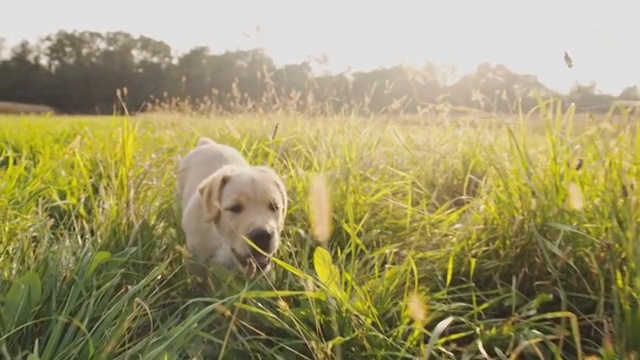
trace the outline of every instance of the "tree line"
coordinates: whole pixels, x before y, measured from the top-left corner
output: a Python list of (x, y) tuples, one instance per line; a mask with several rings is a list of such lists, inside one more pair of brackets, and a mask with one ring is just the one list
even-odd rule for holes
[[(352, 73), (314, 75), (311, 62), (278, 66), (261, 49), (243, 50), (214, 54), (206, 47), (195, 47), (185, 54), (175, 55), (169, 44), (144, 36), (135, 37), (125, 32), (60, 31), (44, 37), (34, 43), (23, 41), (8, 51), (8, 55), (0, 59), (0, 101), (6, 101), (49, 105), (61, 113), (111, 114), (124, 103), (131, 112), (162, 108), (189, 106), (192, 111), (269, 111), (287, 109), (320, 113), (352, 112), (365, 113), (416, 113), (455, 108), (475, 108), (500, 113), (516, 112), (520, 106), (526, 112), (538, 104), (536, 97), (558, 96), (576, 104), (577, 111), (606, 112), (618, 100), (640, 101), (640, 93), (636, 86), (630, 86), (617, 95), (602, 94), (597, 91), (595, 83), (577, 85), (567, 94), (559, 94), (548, 88), (533, 75), (512, 73), (505, 65), (480, 64), (475, 71), (449, 84), (447, 69), (432, 62), (426, 62), (422, 69), (399, 66)], [(0, 40), (0, 54), (6, 52)]]

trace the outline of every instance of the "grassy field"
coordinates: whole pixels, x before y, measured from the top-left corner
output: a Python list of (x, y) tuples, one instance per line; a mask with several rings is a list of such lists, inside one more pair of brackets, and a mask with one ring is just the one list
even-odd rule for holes
[[(521, 117), (468, 123), (461, 120), (428, 125), (400, 119), (314, 118), (261, 115), (220, 118), (182, 118), (177, 116), (93, 117), (4, 116), (0, 118), (0, 355), (7, 359), (495, 359), (625, 358), (640, 347), (632, 338), (639, 338), (637, 221), (640, 211), (635, 184), (639, 174), (640, 144), (635, 124), (550, 111), (530, 122)], [(238, 147), (254, 163), (270, 164), (282, 174), (291, 200), (284, 239), (274, 271), (255, 282), (216, 269), (213, 288), (192, 287), (185, 272), (183, 242), (173, 191), (175, 184), (175, 155), (184, 155), (202, 134)], [(312, 181), (323, 174), (331, 206), (330, 213), (313, 212), (323, 193)], [(318, 239), (327, 228), (322, 219), (330, 219), (330, 239)]]

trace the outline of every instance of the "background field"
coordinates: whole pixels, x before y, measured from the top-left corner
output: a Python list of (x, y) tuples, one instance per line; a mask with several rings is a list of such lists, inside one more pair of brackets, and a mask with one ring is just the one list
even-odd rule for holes
[[(638, 337), (636, 245), (639, 208), (636, 193), (640, 144), (635, 124), (626, 120), (558, 113), (549, 102), (533, 121), (520, 117), (476, 121), (460, 119), (430, 123), (423, 119), (279, 116), (190, 117), (151, 115), (133, 117), (84, 117), (0, 116), (0, 288), (1, 302), (0, 352), (6, 358), (76, 359), (176, 359), (192, 357), (235, 359), (290, 359), (543, 358), (622, 358), (639, 347), (629, 340)], [(266, 163), (282, 173), (291, 200), (279, 265), (267, 277), (253, 283), (216, 269), (215, 290), (190, 287), (183, 266), (183, 238), (178, 226), (179, 213), (174, 205), (175, 155), (184, 155), (201, 134), (238, 147), (254, 163)], [(331, 216), (333, 231), (329, 240), (320, 244), (312, 233), (310, 199), (310, 183), (316, 174), (325, 175), (332, 205)]]

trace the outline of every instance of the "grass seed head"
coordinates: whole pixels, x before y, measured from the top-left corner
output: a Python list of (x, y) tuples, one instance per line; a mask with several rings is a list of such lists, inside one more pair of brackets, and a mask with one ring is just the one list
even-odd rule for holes
[(584, 202), (583, 195), (580, 189), (577, 184), (573, 183), (572, 183), (568, 185), (569, 199), (569, 204), (573, 209), (578, 210), (582, 210), (584, 206)]
[(329, 240), (332, 231), (331, 212), (331, 203), (325, 177), (321, 175), (317, 175), (313, 180), (310, 191), (310, 215), (312, 231), (313, 234), (318, 241), (323, 243)]
[(410, 317), (416, 322), (424, 322), (427, 318), (428, 312), (428, 308), (426, 304), (419, 294), (414, 293), (410, 295), (408, 303), (408, 309)]

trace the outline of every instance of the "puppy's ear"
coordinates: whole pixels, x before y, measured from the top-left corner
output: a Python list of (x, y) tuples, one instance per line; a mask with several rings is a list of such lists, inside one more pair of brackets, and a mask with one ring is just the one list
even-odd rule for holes
[(268, 174), (272, 178), (276, 185), (279, 191), (281, 197), (282, 203), (282, 210), (283, 220), (286, 215), (288, 207), (288, 198), (285, 185), (281, 178), (272, 168), (265, 166), (257, 166), (256, 169)]
[(221, 210), (220, 197), (223, 189), (230, 179), (236, 172), (236, 167), (228, 165), (221, 168), (204, 180), (202, 182), (198, 187), (198, 191), (200, 195), (207, 213), (207, 221), (217, 224), (220, 219)]

